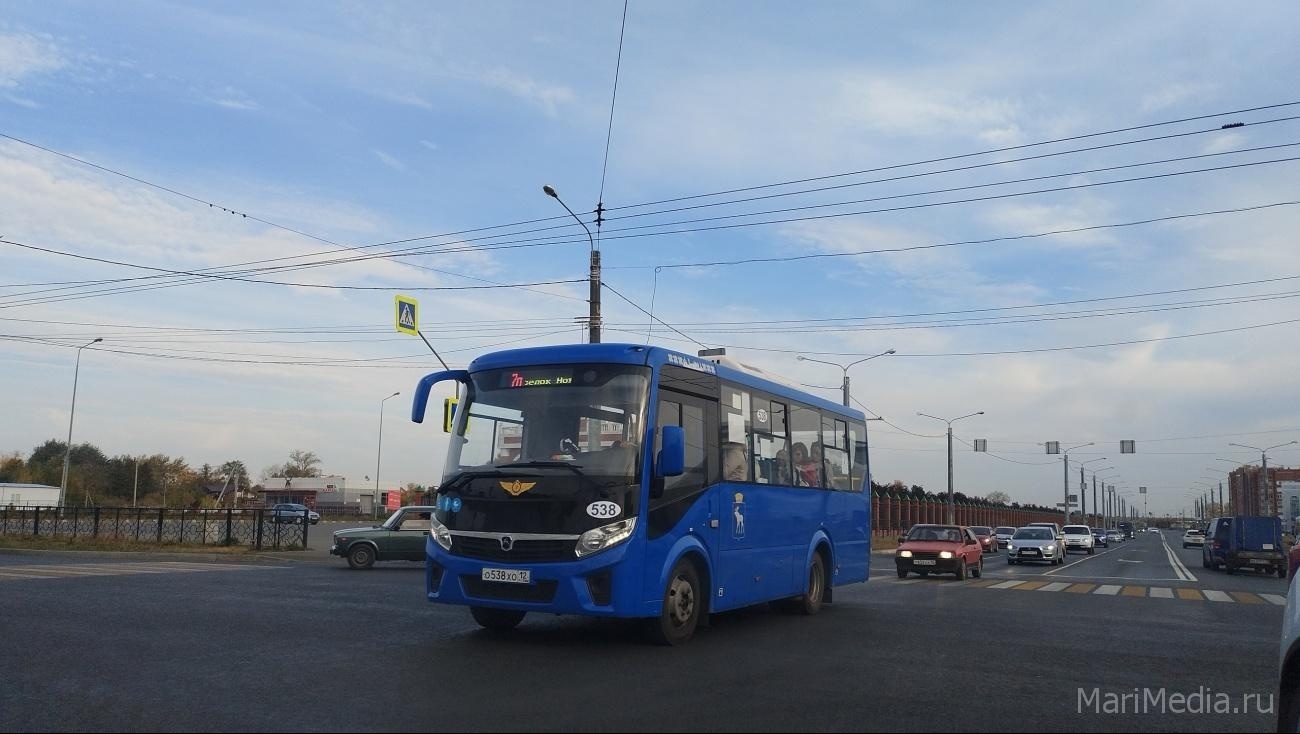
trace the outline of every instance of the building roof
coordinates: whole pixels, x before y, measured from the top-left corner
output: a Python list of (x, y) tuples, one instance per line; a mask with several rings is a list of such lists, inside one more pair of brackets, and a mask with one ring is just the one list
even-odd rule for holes
[(48, 489), (59, 490), (61, 487), (48, 485), (29, 483), (0, 483), (0, 488), (9, 489)]

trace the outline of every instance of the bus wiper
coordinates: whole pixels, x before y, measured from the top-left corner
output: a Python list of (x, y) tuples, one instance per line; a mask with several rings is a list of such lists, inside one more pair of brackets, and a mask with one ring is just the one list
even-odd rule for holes
[(571, 470), (580, 477), (586, 477), (586, 473), (581, 470), (582, 465), (560, 460), (536, 460), (532, 461), (515, 462), (506, 464), (497, 465), (497, 468), (547, 468), (551, 467), (564, 468)]

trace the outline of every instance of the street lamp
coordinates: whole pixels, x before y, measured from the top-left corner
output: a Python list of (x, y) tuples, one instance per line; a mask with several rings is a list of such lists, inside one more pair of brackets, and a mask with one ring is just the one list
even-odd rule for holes
[[(1064, 492), (1063, 501), (1063, 512), (1064, 520), (1063, 524), (1069, 524), (1070, 509), (1069, 492), (1069, 462), (1068, 458), (1069, 452), (1075, 449), (1094, 445), (1094, 442), (1089, 442), (1071, 447), (1061, 452), (1063, 455), (1063, 488)], [(1049, 445), (1049, 453), (1051, 453), (1051, 448)]]
[(543, 188), (544, 193), (559, 202), (572, 217), (583, 227), (589, 239), (590, 246), (589, 285), (589, 343), (600, 343), (601, 339), (600, 291), (601, 285), (601, 258), (600, 251), (595, 248), (593, 237), (588, 227), (568, 206), (558, 195), (556, 189), (547, 183)]
[(843, 365), (833, 362), (811, 358), (799, 354), (796, 358), (797, 361), (807, 361), (839, 367), (842, 371), (843, 375), (842, 380), (842, 402), (845, 407), (850, 407), (850, 379), (847, 371), (852, 367), (863, 362), (883, 356), (895, 354), (895, 349), (890, 350), (854, 361), (847, 365)]
[(955, 524), (955, 511), (953, 491), (953, 465), (952, 442), (952, 423), (962, 419), (984, 414), (984, 410), (973, 413), (949, 420), (918, 412), (918, 416), (927, 417), (947, 423), (948, 483), (947, 512), (947, 524)]
[[(1261, 483), (1263, 487), (1264, 494), (1263, 501), (1267, 504), (1269, 491), (1267, 468), (1267, 452), (1280, 447), (1297, 444), (1298, 440), (1288, 442), (1265, 448), (1261, 448), (1235, 443), (1230, 443), (1228, 445), (1255, 450), (1261, 452)], [(1275, 516), (1279, 515), (1278, 498), (1276, 490), (1273, 493), (1273, 503), (1271, 515)]]
[(96, 343), (103, 341), (103, 338), (96, 338), (89, 343), (77, 348), (76, 363), (74, 370), (74, 382), (69, 422), (68, 438), (65, 448), (65, 457), (60, 488), (59, 505), (61, 509), (64, 504), (68, 481), (70, 462), (70, 453), (72, 442), (73, 421), (75, 414), (75, 403), (79, 369), (80, 354), (82, 350)]
[(381, 400), (381, 407), (379, 421), (379, 432), (376, 473), (375, 482), (375, 491), (372, 506), (374, 514), (377, 518), (379, 496), (380, 498), (380, 470), (382, 455), (382, 436), (384, 404), (387, 400), (400, 395), (400, 391), (392, 394)]
[[(1079, 463), (1080, 479), (1080, 496), (1079, 494), (1081, 513), (1086, 524), (1087, 521), (1086, 496), (1086, 486), (1084, 469), (1084, 465), (1098, 461), (1105, 461), (1108, 457), (1100, 457)], [(1068, 515), (1066, 519), (1068, 523)]]
[[(1116, 469), (1114, 465), (1093, 471), (1093, 486), (1094, 512), (1100, 519), (1100, 505), (1098, 504), (1097, 489), (1097, 482), (1099, 473)], [(1081, 464), (1081, 499), (1083, 500), (1081, 508), (1081, 513), (1084, 518), (1084, 522), (1090, 524), (1090, 519), (1086, 507), (1086, 486), (1083, 482), (1082, 474), (1083, 470)]]

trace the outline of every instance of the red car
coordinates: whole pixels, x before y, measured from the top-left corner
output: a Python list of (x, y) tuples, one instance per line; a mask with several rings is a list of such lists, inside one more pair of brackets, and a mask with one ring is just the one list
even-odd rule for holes
[(1290, 581), (1294, 581), (1297, 571), (1300, 570), (1300, 535), (1297, 540), (1288, 553), (1288, 572), (1287, 576)]
[(968, 527), (952, 525), (914, 525), (905, 536), (899, 537), (899, 545), (895, 555), (898, 577), (905, 579), (910, 571), (924, 577), (932, 573), (954, 573), (959, 580), (966, 578), (968, 573), (977, 578), (982, 575), (983, 547), (981, 542)]
[(971, 526), (970, 529), (980, 542), (984, 553), (997, 553), (999, 549), (998, 541), (994, 532), (993, 528), (985, 526)]

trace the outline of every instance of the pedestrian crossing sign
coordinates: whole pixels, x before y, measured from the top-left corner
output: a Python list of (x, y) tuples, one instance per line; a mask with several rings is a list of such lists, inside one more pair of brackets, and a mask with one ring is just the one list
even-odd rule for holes
[(395, 326), (397, 331), (412, 335), (418, 335), (418, 303), (416, 299), (398, 294), (395, 298)]

